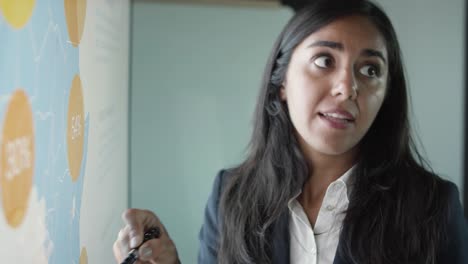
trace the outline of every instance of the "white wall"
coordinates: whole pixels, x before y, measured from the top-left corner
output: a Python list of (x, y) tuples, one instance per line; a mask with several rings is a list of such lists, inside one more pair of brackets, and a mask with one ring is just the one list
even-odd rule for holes
[(150, 208), (158, 213), (177, 245), (183, 263), (195, 263), (198, 247), (197, 235), (202, 222), (203, 211), (214, 177), (219, 169), (232, 166), (240, 161), (250, 135), (250, 120), (266, 58), (282, 26), (290, 16), (290, 11), (277, 9), (249, 9), (243, 8), (171, 5), (142, 2), (135, 2), (133, 13), (133, 18), (131, 126), (131, 207)]
[(463, 162), (464, 94), (464, 42), (465, 8), (463, 0), (440, 1), (436, 0), (398, 0), (386, 1), (380, 0), (382, 5), (392, 20), (399, 36), (407, 69), (410, 91), (413, 103), (412, 108), (414, 112), (413, 124), (421, 139), (428, 158), (436, 172), (456, 183), (461, 190), (463, 182)]

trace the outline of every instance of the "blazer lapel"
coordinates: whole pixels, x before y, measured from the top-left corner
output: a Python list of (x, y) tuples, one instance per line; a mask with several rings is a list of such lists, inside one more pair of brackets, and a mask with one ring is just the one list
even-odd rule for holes
[(335, 258), (333, 262), (333, 264), (351, 264), (346, 259), (340, 252), (338, 249), (341, 245), (342, 241), (341, 235), (340, 237), (336, 253)]
[(287, 209), (280, 217), (276, 222), (273, 230), (272, 239), (272, 246), (273, 264), (285, 264), (290, 263), (290, 247), (289, 224), (289, 212)]
[(347, 263), (341, 255), (342, 254), (337, 253), (339, 252), (337, 250), (335, 258), (333, 262), (333, 264), (347, 264)]

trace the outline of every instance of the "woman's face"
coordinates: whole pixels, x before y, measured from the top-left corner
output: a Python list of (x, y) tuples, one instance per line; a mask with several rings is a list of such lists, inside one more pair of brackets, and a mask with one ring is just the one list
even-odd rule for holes
[(359, 16), (349, 16), (334, 21), (309, 36), (294, 50), (279, 97), (287, 103), (291, 119), (297, 133), (298, 140), (302, 149), (310, 159), (314, 155), (347, 155), (354, 159), (358, 144), (370, 127), (376, 116), (382, 104), (387, 88), (388, 62), (385, 42), (383, 37), (377, 29), (367, 18)]

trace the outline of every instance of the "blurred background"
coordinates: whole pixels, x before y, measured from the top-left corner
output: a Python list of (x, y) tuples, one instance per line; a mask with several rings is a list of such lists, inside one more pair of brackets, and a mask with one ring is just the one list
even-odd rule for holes
[[(251, 132), (253, 110), (267, 58), (277, 36), (296, 9), (309, 0), (0, 0), (0, 234), (0, 255), (6, 263), (78, 263), (113, 263), (112, 245), (122, 224), (121, 213), (128, 207), (144, 208), (157, 212), (177, 246), (182, 263), (195, 263), (198, 250), (198, 233), (202, 223), (204, 208), (218, 170), (235, 166), (243, 160)], [(466, 79), (466, 5), (464, 0), (377, 0), (393, 21), (402, 47), (411, 97), (411, 123), (420, 140), (420, 148), (436, 173), (458, 185), (467, 216), (467, 150)]]

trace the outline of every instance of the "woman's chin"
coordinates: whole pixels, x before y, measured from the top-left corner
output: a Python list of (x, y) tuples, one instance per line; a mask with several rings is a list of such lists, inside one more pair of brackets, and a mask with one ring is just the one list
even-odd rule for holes
[(330, 142), (322, 142), (318, 144), (310, 144), (308, 148), (309, 150), (308, 152), (314, 153), (319, 155), (332, 156), (337, 156), (335, 157), (346, 155), (354, 155), (356, 152), (355, 144), (351, 144), (342, 142), (333, 142), (333, 144), (330, 144)]

